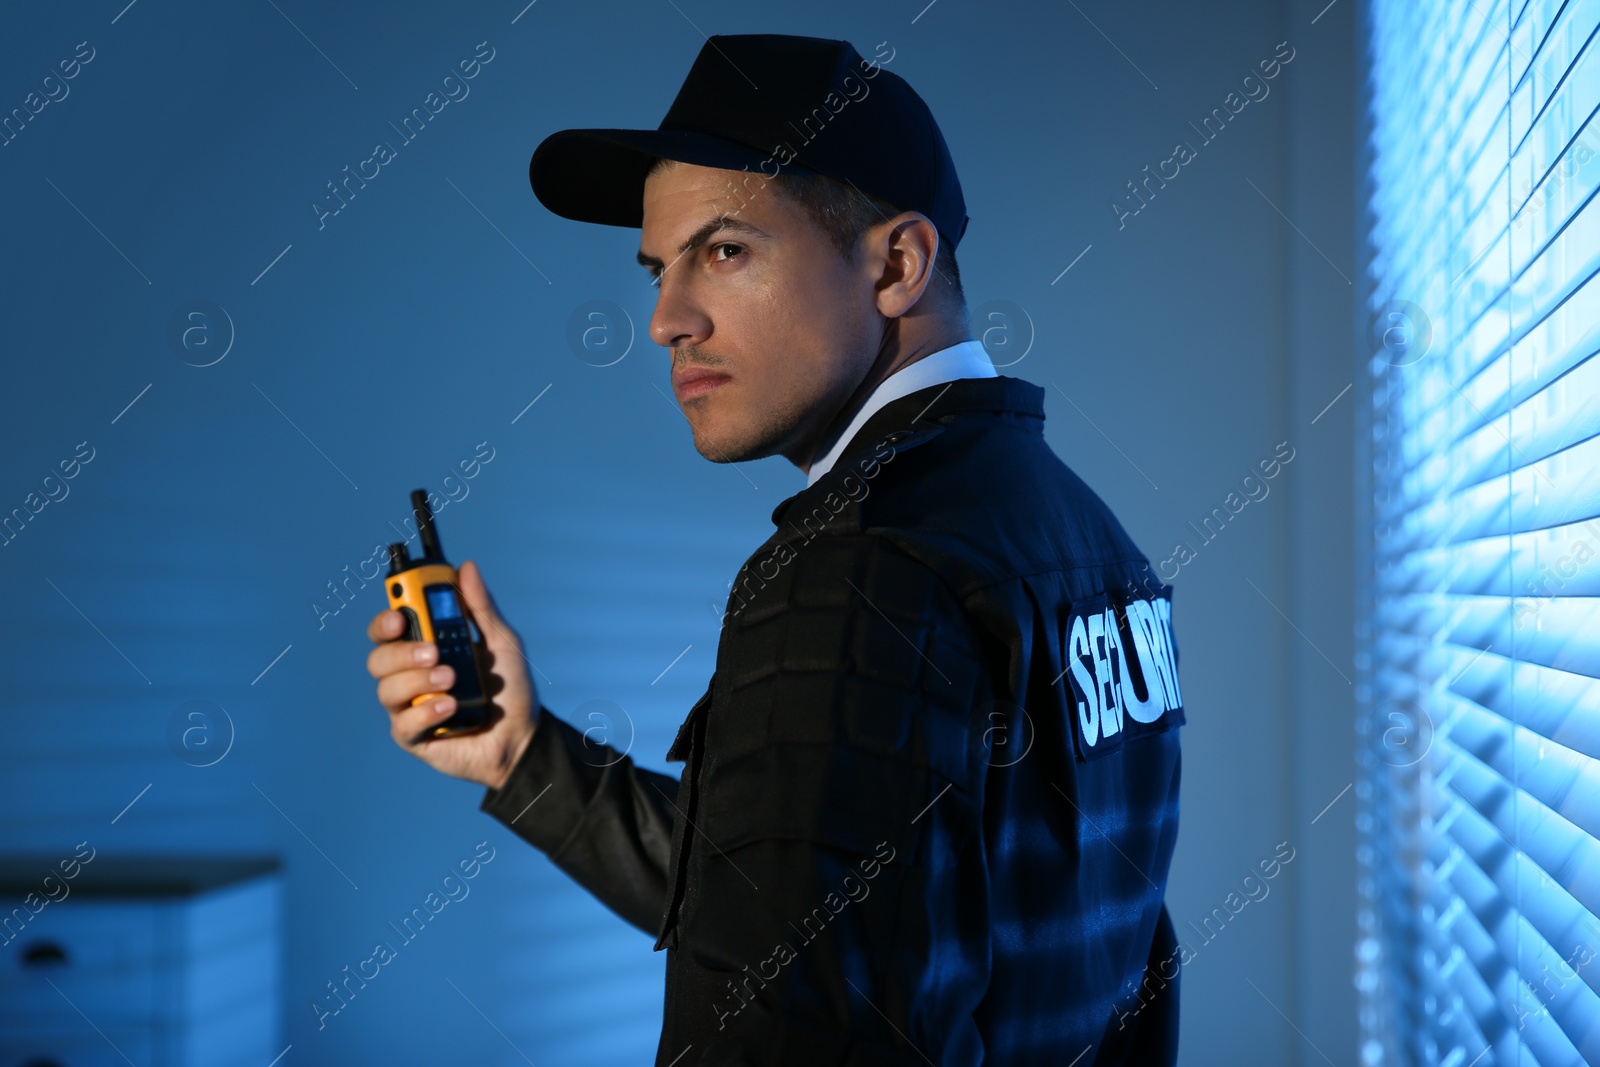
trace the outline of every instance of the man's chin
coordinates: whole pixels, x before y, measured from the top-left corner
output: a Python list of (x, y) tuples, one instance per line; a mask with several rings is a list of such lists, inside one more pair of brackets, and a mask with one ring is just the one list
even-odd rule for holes
[(719, 434), (694, 430), (693, 439), (696, 450), (703, 458), (716, 463), (738, 463), (765, 458), (776, 453), (778, 449), (778, 440), (742, 435)]

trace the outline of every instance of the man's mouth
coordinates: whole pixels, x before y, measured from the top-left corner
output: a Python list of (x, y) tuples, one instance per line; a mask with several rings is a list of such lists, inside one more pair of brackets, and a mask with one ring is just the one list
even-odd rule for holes
[(728, 375), (704, 368), (693, 368), (674, 373), (672, 379), (674, 389), (680, 401), (684, 402), (709, 392), (732, 378)]

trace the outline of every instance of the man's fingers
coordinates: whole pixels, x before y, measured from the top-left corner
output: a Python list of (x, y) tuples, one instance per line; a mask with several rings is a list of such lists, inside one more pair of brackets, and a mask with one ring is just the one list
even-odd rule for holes
[(430, 666), (437, 662), (438, 654), (437, 645), (431, 642), (396, 641), (381, 643), (369, 652), (367, 668), (371, 676), (379, 679), (411, 667)]
[(380, 679), (377, 689), (378, 698), (381, 704), (393, 713), (402, 714), (406, 712), (414, 698), (427, 693), (445, 693), (454, 682), (454, 671), (447, 665), (432, 668), (422, 667), (404, 670), (389, 674)]
[(399, 637), (405, 629), (403, 617), (397, 610), (388, 609), (378, 613), (370, 620), (367, 630), (369, 638), (375, 642), (384, 642)]
[(444, 697), (436, 701), (431, 701), (415, 707), (409, 707), (391, 716), (391, 732), (394, 739), (403, 747), (409, 748), (429, 728), (448, 719), (457, 710), (454, 698)]

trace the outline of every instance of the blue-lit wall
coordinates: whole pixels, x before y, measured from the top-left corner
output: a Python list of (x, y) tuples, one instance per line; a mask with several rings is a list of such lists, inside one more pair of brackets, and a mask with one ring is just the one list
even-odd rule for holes
[[(5, 379), (0, 512), (55, 494), (0, 550), (6, 590), (7, 743), (0, 750), (4, 849), (66, 854), (85, 838), (105, 853), (267, 851), (286, 862), (283, 1063), (645, 1063), (659, 1031), (662, 955), (478, 809), (481, 788), (440, 776), (395, 748), (364, 664), (379, 585), (329, 595), (404, 518), (413, 487), (465, 493), (438, 515), (447, 554), (474, 560), (526, 643), (542, 701), (571, 720), (596, 699), (620, 706), (615, 739), (653, 770), (712, 669), (725, 584), (804, 476), (777, 457), (732, 469), (700, 460), (666, 384), (664, 353), (643, 336), (654, 294), (633, 258), (638, 232), (557, 219), (527, 189), (526, 158), (543, 135), (566, 126), (655, 127), (707, 33), (786, 32), (848, 38), (869, 55), (880, 41), (934, 110), (960, 170), (972, 221), (959, 253), (976, 332), (1009, 307), (1014, 374), (1046, 386), (1047, 437), (1174, 579), (1188, 716), (1182, 826), (1167, 899), (1180, 932), (1237, 897), (1242, 878), (1286, 841), (1296, 857), (1185, 969), (1184, 1063), (1353, 1060), (1351, 757), (1351, 446), (1353, 6), (1249, 1), (1224, 5), (849, 5), (477, 3), (330, 6), (271, 0), (222, 7), (185, 0), (116, 0), (0, 14), (0, 113), (54, 93), (0, 148)], [(320, 1030), (311, 1003), (483, 840), (496, 850), (471, 889)], [(569, 344), (574, 314), (608, 300), (619, 359)], [(328, 190), (381, 140), (398, 150), (337, 214)], [(1127, 190), (1187, 140), (1194, 153), (1140, 210)], [(451, 99), (409, 142), (393, 129), (433, 92)], [(1243, 480), (1283, 444), (1294, 454), (1261, 492)], [(194, 701), (207, 704), (212, 734), (181, 739)], [(1192, 528), (1216, 508), (1237, 509), (1208, 543)], [(75, 478), (43, 481), (86, 442)], [(1228, 121), (1208, 142), (1196, 128), (1216, 108)], [(70, 82), (42, 80), (83, 55)], [(476, 57), (475, 78), (443, 82)], [(444, 483), (474, 458), (476, 477)]]

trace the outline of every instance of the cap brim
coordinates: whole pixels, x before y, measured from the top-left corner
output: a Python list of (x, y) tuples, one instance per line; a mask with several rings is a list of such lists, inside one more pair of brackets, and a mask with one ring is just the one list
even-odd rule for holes
[(683, 130), (571, 129), (552, 133), (539, 144), (529, 162), (529, 181), (538, 200), (555, 214), (578, 221), (641, 228), (643, 220), (643, 191), (646, 175), (655, 159), (662, 158), (719, 169), (761, 171), (763, 163), (768, 177), (778, 169), (788, 173), (805, 174), (815, 173), (793, 161), (775, 169), (774, 154), (708, 134)]

